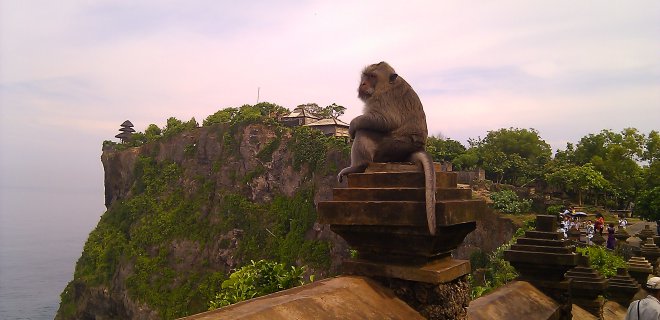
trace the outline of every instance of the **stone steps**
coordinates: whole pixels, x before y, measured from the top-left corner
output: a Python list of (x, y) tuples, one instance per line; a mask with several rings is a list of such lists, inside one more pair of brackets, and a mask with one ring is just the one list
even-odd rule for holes
[[(333, 190), (333, 201), (351, 201), (353, 200), (370, 201), (425, 201), (425, 188), (411, 188), (393, 187), (391, 188), (337, 188)], [(470, 200), (472, 197), (471, 189), (446, 188), (436, 189), (436, 200), (450, 200), (454, 199), (463, 200)]]
[[(391, 188), (395, 187), (412, 188), (423, 188), (425, 185), (425, 178), (423, 172), (375, 172), (371, 173), (357, 173), (349, 175), (347, 185), (350, 188)], [(453, 172), (436, 172), (436, 188), (442, 189), (457, 188), (457, 174)]]
[[(427, 220), (424, 201), (324, 201), (318, 203), (318, 210), (322, 213), (319, 217), (319, 223), (335, 225), (369, 225), (427, 227)], [(484, 209), (485, 203), (481, 200), (443, 200), (436, 202), (436, 224), (441, 226), (466, 222), (475, 220), (477, 213)]]

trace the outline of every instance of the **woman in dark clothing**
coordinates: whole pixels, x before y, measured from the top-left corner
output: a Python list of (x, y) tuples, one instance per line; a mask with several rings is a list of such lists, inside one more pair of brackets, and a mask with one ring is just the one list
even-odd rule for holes
[(615, 247), (615, 240), (616, 242), (614, 235), (615, 231), (614, 224), (612, 223), (610, 223), (607, 229), (608, 236), (607, 239), (606, 247), (613, 250)]

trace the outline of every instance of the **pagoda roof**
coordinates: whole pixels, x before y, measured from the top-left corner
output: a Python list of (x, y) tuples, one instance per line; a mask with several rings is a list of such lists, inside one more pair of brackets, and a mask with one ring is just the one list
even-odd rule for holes
[(295, 118), (304, 117), (316, 119), (320, 119), (319, 117), (314, 115), (304, 106), (298, 106), (288, 115), (287, 115), (282, 118)]
[(124, 121), (121, 125), (123, 127), (133, 127), (134, 125), (128, 120)]
[(129, 127), (123, 127), (119, 129), (119, 131), (128, 132), (135, 132), (135, 130), (133, 128)]
[(316, 122), (305, 125), (308, 126), (315, 126), (332, 125), (336, 125), (342, 127), (349, 127), (349, 124), (346, 123), (336, 118), (329, 118), (327, 119), (322, 119)]
[(118, 134), (114, 137), (121, 139), (126, 139), (131, 137), (131, 133), (127, 132), (122, 132)]

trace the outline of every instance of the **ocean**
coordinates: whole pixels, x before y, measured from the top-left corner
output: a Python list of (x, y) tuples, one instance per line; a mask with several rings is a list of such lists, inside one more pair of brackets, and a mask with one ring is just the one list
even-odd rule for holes
[(53, 319), (59, 306), (60, 294), (73, 276), (76, 261), (80, 257), (85, 241), (105, 210), (102, 185), (100, 190), (72, 190), (4, 188), (0, 189), (0, 319), (28, 319), (32, 320)]

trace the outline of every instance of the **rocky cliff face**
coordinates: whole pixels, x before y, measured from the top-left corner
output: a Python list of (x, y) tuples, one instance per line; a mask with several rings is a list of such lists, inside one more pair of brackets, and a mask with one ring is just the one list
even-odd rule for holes
[[(294, 130), (262, 124), (236, 125), (216, 125), (199, 128), (122, 151), (112, 149), (104, 150), (101, 158), (105, 172), (105, 203), (108, 210), (89, 237), (75, 271), (74, 279), (63, 292), (57, 319), (149, 319), (174, 318), (206, 310), (206, 305), (231, 270), (253, 259), (272, 259), (291, 264), (307, 265), (309, 273), (321, 278), (338, 272), (341, 259), (348, 256), (347, 244), (327, 227), (316, 223), (315, 203), (330, 199), (337, 171), (348, 164), (347, 144), (329, 140), (320, 133), (307, 128)], [(467, 258), (473, 248), (493, 249), (508, 239), (513, 229), (510, 223), (490, 214), (479, 221), (477, 231), (467, 238), (465, 246), (457, 251), (458, 257)]]

